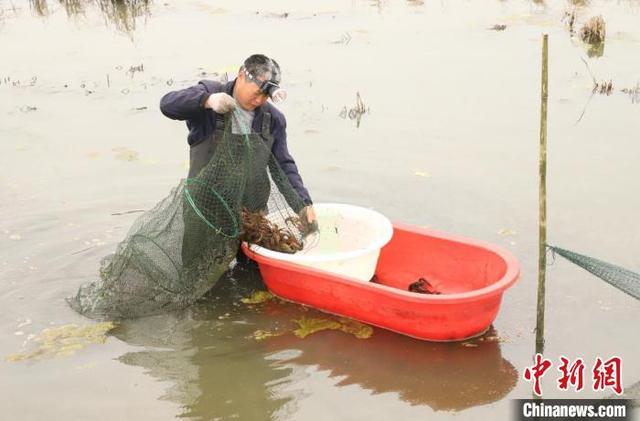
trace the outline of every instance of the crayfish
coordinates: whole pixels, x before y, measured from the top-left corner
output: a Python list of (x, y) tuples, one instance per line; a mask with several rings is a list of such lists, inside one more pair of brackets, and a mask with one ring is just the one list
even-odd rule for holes
[[(303, 246), (302, 242), (295, 237), (292, 232), (284, 228), (281, 228), (276, 224), (267, 219), (264, 212), (250, 212), (247, 208), (243, 208), (241, 214), (242, 228), (240, 236), (240, 240), (249, 242), (266, 248), (275, 251), (292, 254), (302, 250)], [(289, 220), (296, 217), (289, 217), (287, 222), (293, 223), (297, 221)]]

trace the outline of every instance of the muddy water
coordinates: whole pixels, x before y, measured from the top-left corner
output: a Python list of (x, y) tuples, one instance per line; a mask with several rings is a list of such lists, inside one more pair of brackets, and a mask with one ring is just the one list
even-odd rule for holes
[[(360, 340), (339, 331), (322, 332), (301, 340), (291, 334), (292, 320), (315, 314), (300, 307), (273, 302), (248, 307), (239, 300), (262, 286), (257, 272), (247, 268), (224, 278), (201, 303), (183, 312), (121, 323), (103, 343), (91, 345), (68, 356), (0, 363), (0, 400), (4, 415), (12, 419), (261, 419), (449, 419), (508, 418), (511, 399), (531, 396), (531, 385), (521, 379), (534, 351), (535, 287), (537, 252), (537, 155), (541, 32), (550, 36), (549, 157), (549, 242), (640, 271), (638, 208), (640, 106), (618, 90), (634, 87), (640, 78), (640, 2), (592, 2), (577, 9), (579, 24), (591, 15), (602, 14), (608, 24), (605, 50), (593, 55), (560, 22), (569, 3), (513, 1), (461, 2), (384, 1), (274, 2), (155, 2), (137, 10), (100, 8), (89, 2), (24, 3), (0, 0), (0, 211), (0, 301), (0, 355), (34, 349), (36, 336), (45, 328), (88, 322), (68, 308), (63, 300), (85, 281), (96, 277), (100, 258), (113, 251), (140, 210), (149, 209), (186, 174), (186, 127), (163, 117), (157, 107), (160, 96), (169, 90), (188, 86), (216, 72), (235, 71), (246, 55), (260, 50), (279, 59), (290, 98), (282, 107), (288, 118), (289, 145), (315, 201), (345, 202), (375, 208), (393, 219), (494, 242), (514, 252), (522, 266), (522, 280), (507, 293), (490, 340), (472, 345), (422, 343), (377, 329), (369, 340)], [(623, 358), (623, 382), (628, 387), (640, 380), (640, 342), (637, 336), (638, 302), (560, 259), (548, 269), (546, 357), (582, 357), (589, 365), (598, 356)], [(598, 397), (610, 392), (563, 392), (556, 389), (554, 374), (542, 381), (546, 397)], [(580, 57), (584, 57), (597, 80), (613, 80), (615, 91), (611, 96), (591, 96), (592, 79)], [(351, 120), (349, 110), (355, 106), (358, 91), (369, 112)], [(256, 342), (252, 334), (260, 329), (290, 333)], [(487, 30), (495, 24), (508, 25), (504, 31)]]

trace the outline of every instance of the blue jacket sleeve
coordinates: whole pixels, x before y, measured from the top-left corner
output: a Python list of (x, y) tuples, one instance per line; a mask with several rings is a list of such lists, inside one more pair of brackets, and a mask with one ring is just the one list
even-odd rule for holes
[(300, 175), (296, 164), (288, 149), (286, 131), (286, 120), (281, 113), (274, 119), (272, 133), (274, 140), (272, 151), (273, 155), (280, 167), (287, 177), (292, 186), (300, 196), (305, 205), (311, 205), (312, 201), (308, 191), (304, 186), (303, 181)]
[(169, 92), (161, 98), (160, 105), (161, 112), (167, 117), (176, 120), (194, 120), (203, 117), (205, 113), (204, 105), (211, 93), (205, 84), (200, 83), (185, 89)]

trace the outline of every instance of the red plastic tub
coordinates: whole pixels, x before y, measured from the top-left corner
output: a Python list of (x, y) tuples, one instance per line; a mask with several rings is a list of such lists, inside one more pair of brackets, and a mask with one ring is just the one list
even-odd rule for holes
[[(264, 281), (271, 292), (280, 298), (313, 307), (325, 312), (350, 318), (422, 340), (439, 341), (451, 341), (462, 340), (479, 335), (486, 331), (496, 317), (504, 291), (516, 281), (519, 275), (519, 264), (510, 253), (492, 245), (427, 229), (398, 224), (394, 224), (394, 233), (389, 243), (382, 248), (376, 269), (376, 282), (363, 283), (353, 279), (259, 255), (248, 248), (246, 243), (241, 246), (245, 254), (257, 262)], [(442, 295), (428, 295), (408, 292), (409, 285), (421, 277), (427, 279)]]

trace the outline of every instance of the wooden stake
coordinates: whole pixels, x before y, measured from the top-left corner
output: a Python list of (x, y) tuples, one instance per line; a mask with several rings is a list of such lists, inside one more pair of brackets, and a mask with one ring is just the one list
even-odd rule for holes
[(548, 82), (548, 34), (543, 34), (542, 57), (541, 109), (540, 124), (539, 176), (539, 253), (538, 276), (537, 305), (536, 336), (536, 348), (542, 350), (544, 343), (544, 327), (545, 293), (546, 257), (546, 170), (547, 116)]

